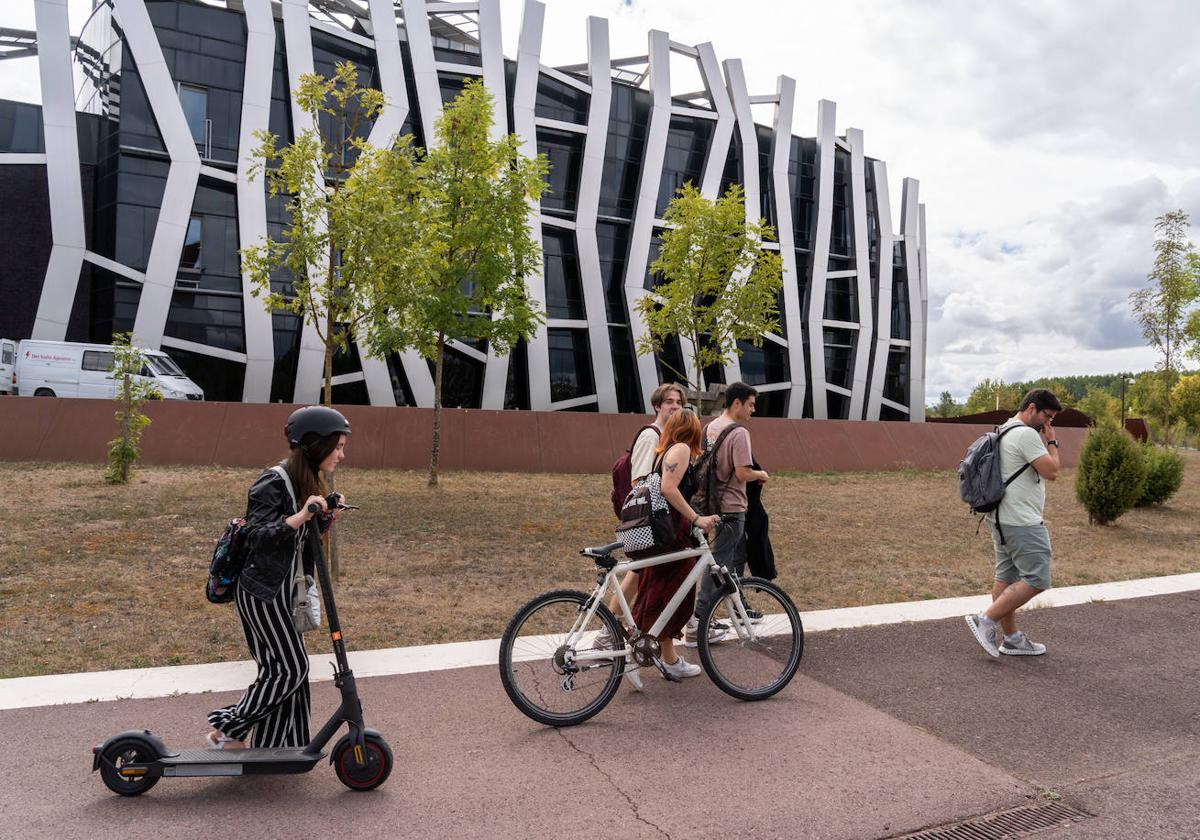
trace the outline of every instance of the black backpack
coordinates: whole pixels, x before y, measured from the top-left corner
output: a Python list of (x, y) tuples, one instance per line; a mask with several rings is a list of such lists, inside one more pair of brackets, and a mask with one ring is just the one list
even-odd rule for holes
[(742, 428), (742, 424), (732, 423), (723, 430), (710, 445), (706, 434), (702, 434), (704, 450), (693, 468), (697, 487), (690, 501), (695, 508), (703, 515), (720, 514), (720, 492), (728, 482), (721, 483), (717, 478), (716, 457), (721, 445), (729, 434), (738, 428)]
[(215, 547), (210, 565), (206, 586), (206, 597), (212, 603), (224, 603), (234, 600), (237, 583), (245, 561), (244, 547), (241, 532), (246, 520), (239, 518), (230, 520)]

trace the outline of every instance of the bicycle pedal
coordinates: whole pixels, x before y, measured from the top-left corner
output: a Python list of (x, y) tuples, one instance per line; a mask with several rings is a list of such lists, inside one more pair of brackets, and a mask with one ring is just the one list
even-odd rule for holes
[(681, 683), (682, 679), (670, 673), (665, 666), (661, 659), (654, 657), (653, 663), (663, 677), (665, 679), (672, 682)]

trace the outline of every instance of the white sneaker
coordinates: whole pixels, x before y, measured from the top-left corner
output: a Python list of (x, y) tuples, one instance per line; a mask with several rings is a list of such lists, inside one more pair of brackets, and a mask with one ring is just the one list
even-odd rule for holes
[[(709, 643), (714, 644), (724, 639), (730, 630), (730, 626), (726, 623), (714, 621), (709, 627)], [(687, 647), (694, 648), (698, 646), (698, 640), (699, 628), (698, 623), (689, 623), (685, 628), (683, 645)]]
[(1034, 642), (1021, 631), (1016, 638), (1010, 641), (1007, 637), (999, 647), (999, 652), (1004, 655), (1017, 656), (1039, 656), (1046, 653), (1046, 645)]
[(993, 658), (999, 658), (1000, 654), (998, 646), (1003, 637), (1003, 632), (998, 624), (991, 622), (984, 623), (981, 615), (967, 615), (965, 620), (976, 640), (989, 656)]
[(643, 691), (644, 687), (643, 681), (636, 665), (631, 665), (624, 671), (624, 675), (629, 681), (633, 689), (637, 691)]
[(680, 654), (675, 663), (663, 663), (663, 667), (668, 675), (678, 680), (697, 676), (702, 673), (702, 669), (699, 665), (687, 662)]

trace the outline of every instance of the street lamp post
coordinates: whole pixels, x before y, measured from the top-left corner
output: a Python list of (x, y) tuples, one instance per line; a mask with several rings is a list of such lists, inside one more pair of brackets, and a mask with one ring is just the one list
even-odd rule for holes
[(1121, 422), (1120, 426), (1123, 431), (1125, 428), (1126, 400), (1126, 384), (1135, 384), (1135, 380), (1129, 377), (1125, 374), (1121, 374)]

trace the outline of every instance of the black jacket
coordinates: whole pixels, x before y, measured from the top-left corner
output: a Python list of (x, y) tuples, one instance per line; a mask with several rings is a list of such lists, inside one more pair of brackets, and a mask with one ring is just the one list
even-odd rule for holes
[(259, 600), (270, 601), (287, 578), (292, 567), (296, 542), (302, 532), (307, 535), (304, 548), (303, 563), (305, 574), (312, 575), (316, 560), (322, 549), (315, 518), (298, 532), (284, 521), (296, 511), (282, 477), (272, 470), (266, 470), (250, 488), (244, 526), (241, 533), (244, 541), (246, 560), (237, 584)]
[[(746, 560), (751, 575), (771, 580), (777, 577), (774, 553), (769, 536), (769, 518), (761, 500), (763, 486), (758, 481), (747, 483), (748, 506), (745, 519)], [(754, 469), (762, 469), (755, 460), (752, 465)]]

